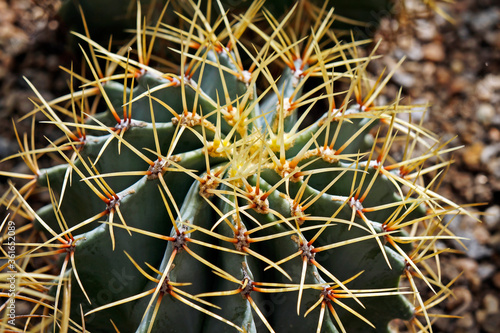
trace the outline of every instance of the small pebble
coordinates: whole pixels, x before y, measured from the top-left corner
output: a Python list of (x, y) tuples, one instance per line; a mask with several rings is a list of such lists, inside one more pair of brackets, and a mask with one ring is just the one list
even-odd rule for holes
[(481, 263), (478, 268), (477, 272), (480, 278), (483, 280), (490, 279), (488, 278), (492, 277), (496, 270), (496, 266), (494, 264), (488, 263)]
[(474, 229), (473, 231), (473, 235), (476, 240), (481, 244), (487, 244), (491, 236), (488, 230), (484, 224), (477, 224)]
[(490, 314), (495, 313), (499, 311), (499, 302), (498, 295), (494, 295), (490, 293), (484, 296), (483, 300), (483, 304), (486, 311)]
[(485, 331), (489, 333), (497, 333), (499, 332), (500, 324), (500, 312), (496, 312), (498, 313), (492, 313), (487, 315), (483, 322), (481, 322), (481, 326), (484, 330)]
[(481, 161), (483, 164), (487, 164), (493, 159), (496, 157), (500, 156), (500, 143), (497, 143), (497, 144), (485, 146), (481, 154)]
[[(496, 128), (493, 127), (489, 129), (488, 134), (488, 139), (491, 141), (495, 142), (500, 141), (500, 130)], [(492, 119), (495, 120), (495, 117)], [(500, 117), (498, 117), (499, 119), (500, 120)], [(498, 122), (500, 123), (500, 121)]]
[(500, 228), (500, 207), (499, 205), (495, 205), (486, 209), (485, 212), (484, 221), (486, 226), (490, 231), (499, 230)]
[(415, 79), (414, 75), (409, 74), (401, 71), (397, 71), (399, 72), (394, 73), (392, 79), (396, 84), (406, 88), (411, 88), (415, 83)]
[(476, 33), (481, 34), (485, 33), (487, 31), (492, 29), (500, 20), (500, 14), (498, 8), (493, 8), (490, 10), (482, 11), (472, 16), (470, 22), (472, 28)]
[(464, 64), (461, 60), (455, 59), (456, 60), (452, 60), (450, 68), (451, 68), (454, 73), (458, 74), (463, 72), (464, 68)]
[(496, 30), (498, 31), (488, 31), (484, 36), (485, 41), (489, 44), (494, 47), (500, 48), (500, 30)]
[(470, 170), (476, 170), (480, 169), (481, 163), (481, 155), (483, 151), (484, 147), (484, 146), (483, 142), (477, 141), (471, 145), (465, 148), (465, 150), (462, 157), (463, 157), (463, 161)]
[(435, 62), (441, 62), (445, 60), (446, 56), (446, 54), (443, 46), (442, 43), (434, 42), (422, 46), (422, 50), (424, 59)]
[(498, 234), (494, 234), (491, 238), (490, 236), (489, 243), (490, 247), (497, 252), (500, 252), (500, 233), (496, 233)]
[(472, 313), (465, 313), (462, 318), (458, 319), (457, 322), (457, 327), (462, 328), (468, 329), (473, 327), (475, 323), (474, 319), (471, 314)]
[(494, 102), (496, 97), (498, 99), (498, 90), (500, 90), (500, 75), (488, 74), (485, 78), (478, 82), (476, 86), (476, 93), (478, 98), (483, 101), (488, 102)]
[(426, 20), (415, 20), (415, 32), (418, 39), (422, 41), (427, 42), (432, 41), (437, 35), (437, 31), (436, 26), (432, 23)]
[(494, 286), (498, 289), (500, 289), (500, 272), (496, 272), (498, 273), (495, 273), (492, 279)]
[(460, 77), (455, 77), (451, 83), (449, 90), (451, 94), (464, 93), (465, 93), (468, 88), (470, 88), (470, 81), (468, 80), (464, 77), (458, 76)]
[(436, 79), (438, 83), (442, 85), (448, 85), (451, 79), (451, 74), (448, 68), (439, 66), (436, 70)]
[(446, 309), (448, 313), (453, 313), (453, 315), (462, 315), (465, 311), (469, 310), (469, 308), (472, 303), (473, 296), (468, 288), (464, 287), (457, 287), (453, 289), (453, 293), (454, 297), (448, 297), (446, 305)]
[(481, 103), (478, 107), (476, 113), (476, 117), (478, 121), (484, 125), (489, 125), (491, 122), (495, 114), (495, 110), (493, 106), (491, 104), (487, 103)]
[(500, 158), (498, 155), (497, 157), (489, 161), (487, 165), (486, 164), (487, 169), (491, 172), (492, 175), (499, 179), (500, 179)]

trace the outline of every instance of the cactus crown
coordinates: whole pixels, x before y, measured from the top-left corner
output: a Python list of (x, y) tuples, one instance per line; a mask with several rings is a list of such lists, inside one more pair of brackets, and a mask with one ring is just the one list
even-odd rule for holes
[[(17, 271), (27, 273), (19, 278), (19, 298), (34, 301), (32, 316), (49, 315), (52, 320), (28, 321), (24, 328), (103, 332), (151, 332), (290, 331), (297, 328), (320, 332), (387, 331), (389, 323), (398, 317), (413, 327), (428, 329), (432, 316), (428, 310), (451, 293), (432, 266), (444, 250), (437, 248), (437, 240), (454, 237), (441, 222), (444, 215), (467, 212), (434, 191), (441, 172), (449, 163), (441, 156), (451, 150), (420, 125), (405, 121), (400, 114), (411, 114), (415, 107), (394, 102), (380, 106), (376, 103), (392, 73), (370, 81), (365, 70), (375, 56), (359, 56), (358, 47), (367, 41), (339, 41), (332, 29), (333, 11), (302, 1), (279, 20), (262, 8), (263, 1), (254, 1), (245, 12), (231, 17), (218, 2), (218, 13), (191, 2), (179, 19), (189, 27), (185, 30), (161, 22), (146, 28), (139, 9), (135, 39), (114, 54), (83, 35), (78, 35), (90, 45), (90, 53), (81, 48), (92, 75), (89, 80), (70, 71), (72, 81), (80, 80), (80, 89), (49, 103), (29, 83), (37, 95), (36, 113), (41, 113), (64, 133), (61, 139), (37, 150), (23, 137), (20, 154), (34, 175), (5, 174), (29, 180), (22, 188), (11, 187), (1, 201), (13, 211), (13, 216), (34, 220), (26, 227), (42, 230), (29, 235), (25, 251), (16, 258)], [(38, 186), (48, 188), (52, 203), (35, 212), (26, 201)], [(44, 154), (58, 155), (66, 164), (39, 170), (36, 160)], [(47, 273), (54, 266), (40, 267), (34, 258), (60, 256), (58, 276)], [(178, 63), (153, 55), (165, 40), (170, 45), (167, 51)], [(434, 296), (425, 301), (417, 285), (434, 291)], [(426, 186), (424, 176), (431, 180)]]

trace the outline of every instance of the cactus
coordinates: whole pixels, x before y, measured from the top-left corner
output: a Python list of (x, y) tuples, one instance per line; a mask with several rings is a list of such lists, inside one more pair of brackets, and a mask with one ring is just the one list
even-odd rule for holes
[[(392, 73), (375, 81), (367, 79), (366, 67), (373, 57), (358, 57), (357, 48), (367, 41), (338, 42), (330, 27), (334, 11), (317, 8), (307, 15), (302, 2), (279, 20), (261, 9), (262, 1), (257, 1), (237, 18), (227, 16), (221, 4), (217, 20), (192, 2), (190, 16), (184, 16), (188, 30), (159, 25), (144, 27), (138, 14), (136, 58), (130, 52), (131, 43), (113, 54), (84, 35), (76, 34), (90, 45), (91, 53), (81, 48), (92, 74), (89, 80), (70, 71), (72, 81), (79, 78), (81, 89), (48, 103), (28, 81), (37, 95), (36, 110), (63, 132), (63, 138), (38, 149), (20, 137), (21, 152), (11, 157), (23, 157), (34, 175), (23, 175), (12, 172), (2, 175), (30, 180), (18, 189), (13, 184), (1, 200), (13, 213), (4, 220), (25, 218), (33, 221), (20, 231), (32, 230), (15, 261), (18, 291), (16, 298), (34, 303), (31, 318), (20, 327), (27, 331), (42, 330), (108, 332), (288, 332), (295, 330), (325, 332), (387, 332), (393, 319), (401, 319), (411, 327), (428, 329), (434, 315), (427, 311), (450, 294), (449, 287), (432, 268), (444, 250), (437, 247), (436, 241), (455, 237), (441, 221), (446, 214), (469, 213), (433, 190), (442, 170), (449, 164), (442, 156), (452, 150), (421, 126), (403, 120), (400, 114), (410, 114), (415, 108), (395, 101), (387, 105), (375, 104)], [(178, 66), (150, 54), (150, 46), (161, 40), (171, 43), (170, 54), (180, 59)], [(52, 203), (36, 211), (27, 203), (38, 188), (47, 188)], [(56, 155), (66, 163), (44, 169), (38, 167), (37, 159), (47, 154)], [(39, 257), (53, 260), (48, 266), (40, 267)], [(424, 299), (423, 289), (434, 291), (430, 299)], [(15, 329), (6, 319), (1, 327)]]

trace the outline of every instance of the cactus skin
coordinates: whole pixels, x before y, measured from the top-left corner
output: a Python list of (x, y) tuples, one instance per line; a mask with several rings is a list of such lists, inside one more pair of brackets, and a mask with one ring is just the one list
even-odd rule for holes
[[(281, 44), (285, 22), (293, 19), (290, 14), (280, 21), (269, 20), (269, 35), (253, 24), (245, 27), (264, 38), (260, 50), (269, 49), (255, 57), (257, 66), (249, 73), (241, 69), (239, 59), (244, 43), (235, 47), (234, 40), (219, 41), (213, 32), (183, 34), (181, 38), (165, 37), (181, 43), (182, 58), (179, 73), (163, 73), (148, 66), (149, 59), (140, 51), (139, 62), (128, 61), (126, 55), (105, 54), (132, 74), (98, 84), (95, 71), (92, 94), (107, 96), (107, 110), (87, 117), (85, 124), (71, 138), (72, 156), (52, 145), (69, 164), (37, 171), (37, 185), (48, 188), (63, 198), (58, 210), (55, 203), (39, 210), (34, 223), (56, 245), (65, 234), (71, 238), (62, 255), (74, 258), (49, 292), (55, 298), (71, 281), (70, 319), (79, 324), (83, 310), (86, 329), (92, 332), (111, 332), (115, 327), (121, 332), (261, 332), (268, 331), (389, 332), (388, 324), (396, 317), (414, 325), (416, 316), (427, 312), (415, 289), (399, 289), (401, 277), (410, 279), (422, 253), (430, 261), (437, 253), (433, 245), (436, 240), (445, 237), (439, 224), (443, 203), (462, 210), (419, 183), (425, 160), (441, 155), (439, 149), (430, 148), (424, 157), (411, 157), (411, 141), (420, 144), (421, 129), (395, 118), (410, 107), (373, 105), (379, 90), (364, 89), (363, 72), (369, 59), (340, 60), (356, 43), (320, 50), (319, 44), (331, 37), (326, 32), (332, 13), (321, 13), (324, 25), (315, 25), (313, 37), (300, 44), (300, 53)], [(343, 76), (353, 81), (340, 108), (335, 108), (333, 82)], [(410, 132), (401, 163), (388, 156), (394, 137)], [(326, 112), (309, 126), (298, 127), (304, 120), (303, 111), (313, 106)], [(414, 274), (445, 293), (447, 288), (428, 271), (416, 270)], [(67, 133), (67, 128), (46, 101), (42, 111)], [(282, 61), (287, 64), (275, 78), (270, 76), (273, 64)], [(223, 31), (244, 41), (237, 25)], [(125, 101), (131, 118), (116, 115)], [(253, 19), (260, 4), (254, 3), (247, 13)], [(316, 87), (325, 90), (325, 96), (308, 95)], [(200, 32), (202, 11), (193, 7)], [(257, 76), (268, 83), (257, 90)], [(346, 72), (338, 74), (336, 69), (344, 67)]]

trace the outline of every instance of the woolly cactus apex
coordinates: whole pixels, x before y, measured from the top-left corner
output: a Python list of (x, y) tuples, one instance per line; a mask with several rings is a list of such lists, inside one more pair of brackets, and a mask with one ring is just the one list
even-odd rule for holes
[[(455, 238), (442, 222), (444, 214), (468, 213), (433, 190), (441, 170), (448, 166), (442, 155), (450, 150), (420, 125), (403, 121), (399, 114), (412, 112), (413, 106), (375, 104), (392, 72), (372, 82), (365, 71), (371, 57), (358, 57), (357, 47), (364, 42), (339, 43), (330, 29), (334, 11), (319, 10), (307, 21), (295, 7), (280, 20), (261, 10), (262, 2), (253, 2), (247, 12), (236, 18), (227, 16), (221, 4), (217, 15), (192, 3), (191, 13), (184, 16), (188, 30), (160, 24), (145, 28), (138, 24), (134, 57), (126, 47), (114, 54), (81, 35), (94, 52), (82, 50), (93, 77), (87, 80), (70, 71), (72, 80), (79, 77), (83, 89), (47, 103), (32, 85), (41, 102), (36, 109), (63, 132), (63, 138), (39, 150), (20, 139), (21, 153), (34, 175), (4, 174), (30, 180), (18, 190), (14, 185), (1, 201), (16, 215), (32, 220), (25, 252), (16, 257), (17, 267), (25, 272), (20, 278), (18, 298), (33, 302), (32, 319), (22, 325), (26, 331), (45, 330), (107, 332), (289, 332), (296, 329), (321, 332), (387, 332), (391, 321), (398, 318), (415, 328), (431, 327), (431, 308), (451, 292), (427, 262), (438, 260), (437, 240)], [(52, 203), (36, 211), (28, 203), (36, 188), (48, 188)], [(67, 163), (46, 169), (38, 169), (37, 158), (48, 153), (58, 155)], [(171, 60), (154, 56), (151, 44), (169, 42)], [(427, 301), (417, 287), (416, 278), (436, 294)], [(99, 53), (107, 62), (103, 71), (97, 70)], [(72, 121), (62, 121), (63, 114), (72, 115)], [(432, 177), (427, 185), (423, 176)]]

